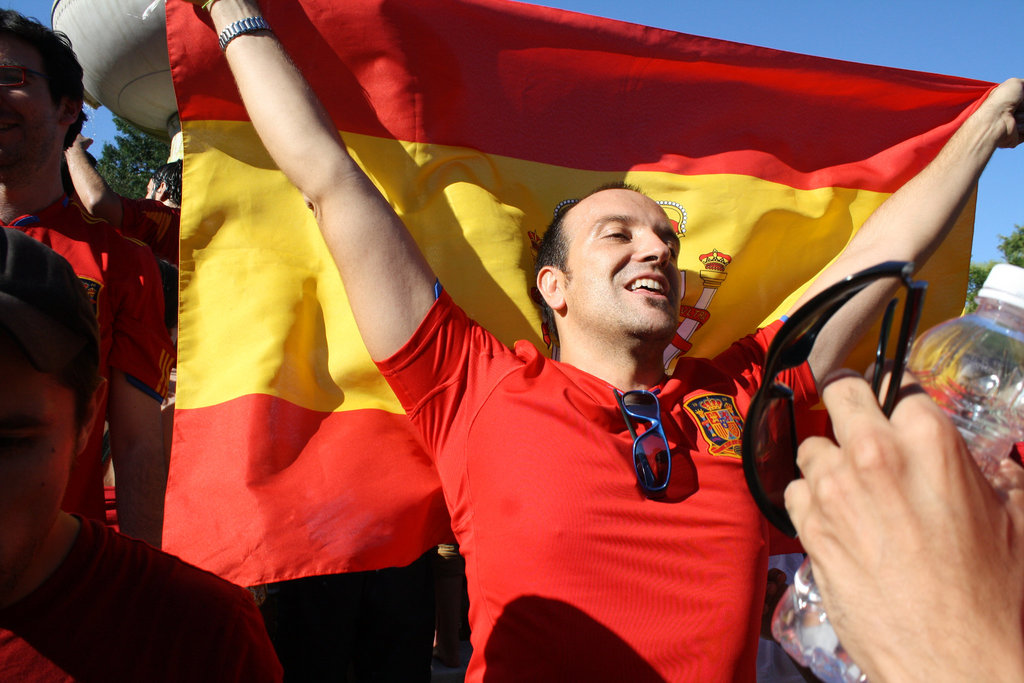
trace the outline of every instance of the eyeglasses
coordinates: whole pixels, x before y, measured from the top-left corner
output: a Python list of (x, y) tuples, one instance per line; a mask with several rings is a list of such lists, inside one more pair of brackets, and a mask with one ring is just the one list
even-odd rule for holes
[(2, 65), (0, 68), (0, 87), (16, 87), (25, 85), (27, 80), (27, 74), (32, 74), (43, 78), (49, 80), (49, 77), (45, 74), (23, 66), (13, 65)]
[(878, 397), (886, 366), (891, 365), (890, 380), (881, 406), (887, 417), (895, 405), (908, 355), (919, 321), (927, 283), (911, 280), (913, 263), (893, 261), (882, 263), (852, 275), (821, 292), (798, 310), (782, 325), (767, 352), (762, 385), (751, 402), (743, 429), (742, 458), (745, 477), (751, 494), (764, 516), (781, 531), (791, 537), (796, 537), (796, 531), (784, 505), (783, 495), (787, 484), (801, 476), (796, 464), (797, 436), (792, 389), (776, 379), (782, 371), (797, 367), (808, 359), (818, 334), (833, 315), (846, 303), (869, 285), (883, 278), (898, 278), (907, 291), (894, 358), (887, 364), (886, 352), (897, 300), (890, 300), (883, 317), (876, 353), (872, 387)]
[[(612, 391), (633, 441), (633, 463), (639, 487), (648, 498), (655, 499), (663, 497), (669, 484), (671, 473), (671, 452), (662, 426), (659, 401), (655, 393), (645, 390), (635, 390), (626, 392)], [(634, 420), (645, 425), (644, 431), (638, 435)]]

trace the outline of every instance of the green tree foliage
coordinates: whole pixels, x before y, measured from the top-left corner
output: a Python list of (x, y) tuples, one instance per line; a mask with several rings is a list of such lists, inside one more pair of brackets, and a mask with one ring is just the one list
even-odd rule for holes
[[(1024, 267), (1024, 225), (1015, 225), (1012, 233), (1007, 236), (999, 235), (1000, 243), (997, 247), (1003, 256), (1003, 262), (1018, 266)], [(989, 261), (985, 262), (972, 262), (970, 266), (968, 284), (966, 309), (969, 313), (977, 308), (976, 298), (977, 294), (991, 270), (999, 261)]]
[(153, 171), (167, 162), (170, 147), (165, 143), (139, 130), (126, 120), (115, 116), (113, 121), (118, 131), (114, 138), (115, 144), (105, 143), (96, 168), (113, 190), (124, 197), (139, 198), (144, 196), (148, 181)]

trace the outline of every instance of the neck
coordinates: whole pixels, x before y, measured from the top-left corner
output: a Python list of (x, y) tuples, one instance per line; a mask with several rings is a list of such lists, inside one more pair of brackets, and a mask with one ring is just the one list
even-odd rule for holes
[(0, 221), (6, 224), (24, 215), (37, 213), (49, 206), (64, 194), (58, 168), (54, 173), (46, 175), (53, 180), (49, 182), (41, 182), (36, 178), (26, 181), (27, 176), (14, 172), (0, 172)]
[(658, 384), (664, 379), (665, 373), (662, 359), (664, 345), (647, 340), (636, 340), (636, 344), (628, 345), (619, 344), (613, 345), (604, 344), (597, 340), (591, 339), (586, 343), (575, 342), (571, 339), (565, 339), (560, 349), (560, 360), (599, 378), (620, 390), (648, 389)]

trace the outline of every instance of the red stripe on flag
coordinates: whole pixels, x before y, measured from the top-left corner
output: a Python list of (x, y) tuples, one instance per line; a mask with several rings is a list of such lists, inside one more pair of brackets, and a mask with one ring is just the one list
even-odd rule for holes
[[(340, 5), (332, 0), (304, 0), (300, 3), (278, 3), (267, 8), (267, 17), (333, 116), (337, 127), (347, 132), (469, 148), (526, 160), (594, 171), (661, 170), (679, 173), (742, 173), (802, 188), (839, 186), (893, 192), (919, 168), (921, 154), (933, 155), (953, 129), (952, 123), (991, 85), (977, 81), (836, 61), (698, 37), (557, 10), (495, 0), (421, 0), (399, 3), (356, 0)], [(182, 120), (247, 120), (213, 34), (185, 3), (168, 4), (168, 30), (187, 34), (170, 42)], [(902, 141), (924, 136), (927, 148), (910, 150)]]
[(249, 395), (211, 407), (176, 410), (174, 451), (167, 493), (167, 507), (176, 513), (167, 517), (164, 533), (164, 549), (243, 586), (312, 575), (367, 570), (408, 564), (433, 545), (450, 537), (450, 524), (434, 468), (406, 416), (375, 410), (318, 413), (268, 395)]

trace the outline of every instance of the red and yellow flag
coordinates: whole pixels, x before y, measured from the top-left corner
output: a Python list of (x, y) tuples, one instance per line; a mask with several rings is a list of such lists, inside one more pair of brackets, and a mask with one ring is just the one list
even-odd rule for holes
[[(407, 0), (403, 2), (305, 0), (266, 4), (266, 18), (325, 103), (351, 152), (409, 227), (448, 291), (474, 317), (508, 343), (524, 338), (545, 346), (533, 294), (533, 247), (560, 202), (612, 181), (625, 180), (644, 188), (680, 226), (686, 289), (677, 346), (665, 352), (709, 355), (786, 310), (802, 289), (837, 255), (873, 209), (926, 164), (991, 84), (809, 57), (500, 0)], [(164, 537), (167, 549), (241, 584), (405, 564), (445, 537), (448, 523), (434, 468), (359, 340), (335, 266), (300, 195), (277, 170), (252, 130), (212, 31), (187, 3), (168, 3), (169, 47), (185, 145), (178, 398)], [(961, 312), (972, 234), (973, 204), (922, 276), (932, 283), (924, 326)], [(370, 238), (361, 249), (380, 249)]]

